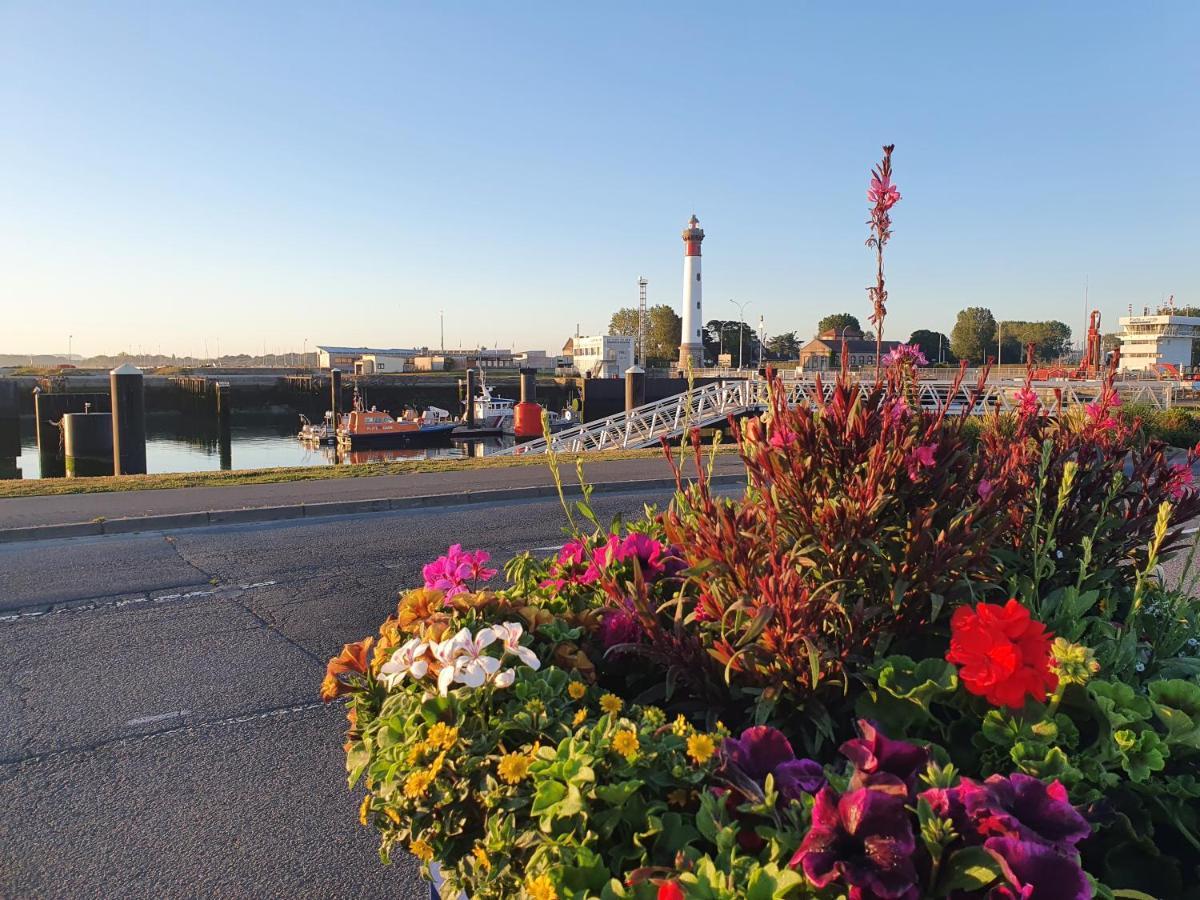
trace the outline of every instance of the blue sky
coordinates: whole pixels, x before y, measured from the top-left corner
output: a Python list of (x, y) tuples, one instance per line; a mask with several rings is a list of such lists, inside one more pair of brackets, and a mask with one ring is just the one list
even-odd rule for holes
[(1079, 330), (1085, 277), (1106, 321), (1168, 295), (1200, 305), (1194, 232), (1200, 138), (1200, 4), (1179, 3), (605, 4), (48, 3), (0, 2), (0, 352), (63, 352), (71, 332), (76, 352), (157, 351), (198, 354), (219, 339), (222, 352), (297, 350), (303, 341), (398, 346), (438, 343), (438, 310), (445, 308), (447, 345), (555, 348), (575, 329), (601, 331), (615, 307), (636, 304), (636, 278), (648, 277), (650, 302), (680, 304), (683, 223), (694, 210), (705, 228), (705, 318), (737, 316), (727, 299), (750, 302), (747, 318), (808, 336), (827, 311), (867, 313), (866, 180), (883, 142), (895, 142), (895, 177), (903, 194), (888, 251), (889, 338), (924, 326), (948, 331), (961, 306), (988, 305), (1000, 318), (1060, 318)]

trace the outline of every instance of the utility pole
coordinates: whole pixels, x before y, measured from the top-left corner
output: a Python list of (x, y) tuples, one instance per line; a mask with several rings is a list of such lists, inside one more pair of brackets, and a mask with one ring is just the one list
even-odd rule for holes
[(72, 360), (73, 335), (69, 334), (68, 339), (68, 364), (70, 364)]
[(745, 309), (752, 301), (746, 301), (740, 304), (731, 298), (729, 302), (739, 309), (739, 343), (738, 366), (739, 372), (743, 367), (743, 350), (745, 326)]
[(444, 330), (444, 309), (439, 311), (440, 325), (440, 348), (443, 355), (445, 351)]
[(765, 321), (764, 315), (760, 314), (760, 317), (758, 333), (759, 344), (758, 353), (758, 363), (757, 368), (761, 370), (763, 362), (763, 345)]
[(1002, 322), (997, 321), (997, 365), (1001, 364), (1002, 360)]
[(638, 280), (639, 294), (638, 321), (638, 342), (639, 354), (638, 364), (644, 371), (646, 367), (646, 348), (648, 317), (647, 308), (647, 286), (649, 281), (642, 275)]

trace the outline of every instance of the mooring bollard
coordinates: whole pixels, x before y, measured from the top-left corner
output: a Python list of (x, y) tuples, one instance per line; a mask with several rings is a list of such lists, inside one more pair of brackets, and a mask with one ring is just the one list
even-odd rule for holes
[(474, 427), (476, 423), (475, 408), (476, 378), (477, 377), (474, 369), (468, 368), (465, 373), (465, 424), (469, 427)]
[(226, 382), (218, 382), (215, 387), (216, 407), (218, 423), (218, 442), (220, 470), (227, 471), (232, 470), (231, 437), (231, 420), (232, 406), (230, 384)]
[(114, 463), (112, 414), (86, 411), (82, 413), (65, 413), (61, 419), (63, 436), (65, 476), (70, 477), (82, 477), (111, 475), (114, 471)]
[(341, 383), (341, 370), (334, 368), (330, 370), (331, 408), (333, 415), (333, 420), (335, 427), (338, 423), (338, 419), (340, 411)]
[(633, 409), (645, 404), (645, 370), (635, 365), (625, 371), (625, 411), (628, 415)]
[(143, 373), (136, 366), (126, 363), (110, 372), (110, 387), (112, 402), (112, 427), (113, 475), (144, 474), (146, 470), (146, 441)]

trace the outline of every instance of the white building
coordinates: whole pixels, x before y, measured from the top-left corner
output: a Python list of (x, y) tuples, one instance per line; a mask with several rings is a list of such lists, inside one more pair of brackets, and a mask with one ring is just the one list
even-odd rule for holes
[(1200, 317), (1169, 315), (1145, 315), (1119, 317), (1121, 349), (1119, 369), (1123, 371), (1146, 371), (1160, 365), (1169, 365), (1180, 368), (1193, 366), (1194, 343), (1200, 338)]
[(580, 375), (600, 378), (623, 377), (626, 370), (634, 365), (634, 337), (621, 335), (582, 336), (573, 337), (573, 366)]
[(319, 367), (323, 369), (338, 368), (345, 370), (352, 370), (356, 362), (367, 356), (377, 356), (410, 358), (420, 352), (412, 349), (381, 349), (365, 347), (344, 347), (324, 345), (317, 345)]
[(514, 354), (513, 365), (518, 368), (532, 368), (542, 371), (553, 372), (565, 363), (564, 357), (551, 355), (545, 351), (537, 350), (528, 350)]
[(400, 355), (380, 353), (366, 353), (354, 362), (354, 370), (356, 375), (369, 375), (379, 373), (401, 373), (411, 368), (413, 357), (410, 355)]

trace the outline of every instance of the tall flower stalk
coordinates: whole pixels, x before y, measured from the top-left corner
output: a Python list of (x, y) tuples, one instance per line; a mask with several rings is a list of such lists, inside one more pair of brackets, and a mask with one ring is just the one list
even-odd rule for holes
[(867, 288), (873, 307), (870, 319), (876, 331), (876, 373), (879, 377), (887, 294), (885, 286), (883, 254), (885, 245), (891, 236), (890, 210), (902, 197), (891, 179), (892, 172), (891, 157), (895, 145), (883, 145), (883, 157), (879, 165), (872, 169), (870, 185), (867, 194), (868, 201), (873, 204), (869, 222), (871, 233), (865, 245), (876, 250), (876, 285)]

